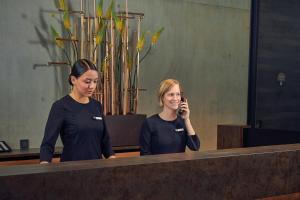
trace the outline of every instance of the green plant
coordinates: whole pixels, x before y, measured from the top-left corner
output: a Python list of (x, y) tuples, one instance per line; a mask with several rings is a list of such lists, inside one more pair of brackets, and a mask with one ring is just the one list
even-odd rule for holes
[[(94, 15), (90, 17), (88, 12), (83, 9), (84, 0), (81, 0), (81, 11), (70, 11), (68, 4), (63, 0), (59, 0), (57, 4), (57, 8), (60, 13), (61, 24), (63, 25), (63, 34), (59, 34), (53, 26), (51, 26), (52, 33), (55, 43), (62, 51), (67, 61), (61, 62), (71, 66), (73, 62), (79, 58), (83, 58), (90, 59), (98, 67), (100, 80), (97, 90), (93, 96), (103, 103), (105, 114), (124, 114), (137, 112), (139, 85), (139, 70), (140, 64), (147, 56), (157, 42), (164, 29), (163, 27), (153, 34), (149, 31), (144, 31), (140, 37), (140, 23), (144, 16), (142, 13), (136, 13), (128, 12), (127, 5), (127, 0), (125, 0), (126, 8), (124, 12), (120, 11), (116, 12), (115, 5), (115, 1), (111, 0), (105, 13), (103, 9), (103, 0), (95, 1), (94, 8)], [(129, 27), (129, 23), (132, 23), (133, 30)], [(144, 47), (146, 43), (149, 44), (146, 50)], [(145, 41), (148, 37), (150, 40)]]

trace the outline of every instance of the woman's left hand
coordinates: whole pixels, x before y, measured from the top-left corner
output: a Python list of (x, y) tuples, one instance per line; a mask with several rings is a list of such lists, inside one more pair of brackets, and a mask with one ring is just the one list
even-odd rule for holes
[(187, 99), (183, 102), (181, 102), (180, 107), (180, 108), (182, 111), (181, 117), (184, 119), (189, 119), (190, 113), (190, 108), (189, 110)]
[(109, 159), (113, 159), (117, 157), (114, 155), (112, 155), (107, 158)]

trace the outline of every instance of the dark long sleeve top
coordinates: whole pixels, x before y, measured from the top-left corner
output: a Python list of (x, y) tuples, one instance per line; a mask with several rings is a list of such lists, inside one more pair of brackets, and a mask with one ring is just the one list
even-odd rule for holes
[(166, 121), (160, 118), (158, 114), (156, 114), (146, 119), (142, 127), (140, 135), (140, 144), (141, 148), (140, 153), (142, 155), (158, 154), (171, 153), (175, 153), (184, 152), (187, 145), (191, 150), (195, 151), (199, 150), (200, 146), (200, 141), (197, 135), (188, 136), (187, 132), (186, 127), (183, 119), (179, 116), (173, 121)]
[(101, 103), (91, 98), (88, 104), (83, 104), (76, 101), (71, 97), (67, 95), (53, 104), (46, 124), (44, 136), (40, 149), (40, 160), (51, 162), (53, 155), (56, 141), (59, 135), (60, 135), (63, 145), (63, 151), (61, 157), (61, 161), (88, 160), (102, 158), (102, 153), (106, 158), (114, 154), (112, 149), (109, 136), (106, 127), (102, 109)]

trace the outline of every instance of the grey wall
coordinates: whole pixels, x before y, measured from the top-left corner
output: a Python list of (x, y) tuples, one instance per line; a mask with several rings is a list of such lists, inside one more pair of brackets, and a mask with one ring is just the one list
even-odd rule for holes
[[(148, 90), (140, 94), (139, 113), (153, 114), (159, 111), (156, 101), (156, 91), (160, 81), (166, 78), (174, 78), (181, 81), (185, 95), (189, 101), (191, 109), (191, 118), (196, 130), (202, 141), (202, 150), (215, 149), (217, 124), (229, 123), (242, 124), (246, 123), (247, 99), (248, 64), (250, 0), (129, 0), (129, 7), (131, 11), (145, 12), (142, 28), (154, 30), (164, 26), (165, 30), (155, 48), (142, 64), (140, 73), (141, 79), (140, 87)], [(56, 9), (52, 1), (28, 0), (19, 1), (15, 0), (0, 0), (0, 7), (0, 58), (1, 62), (0, 85), (1, 96), (0, 101), (0, 140), (5, 140), (14, 148), (19, 148), (19, 139), (26, 138), (30, 139), (31, 147), (39, 147), (43, 134), (45, 124), (52, 102), (68, 93), (66, 78), (67, 70), (60, 67), (33, 67), (37, 64), (46, 64), (51, 57), (60, 58), (50, 42), (50, 37), (47, 32), (50, 24), (58, 24), (49, 14)], [(78, 4), (80, 0), (71, 2)]]

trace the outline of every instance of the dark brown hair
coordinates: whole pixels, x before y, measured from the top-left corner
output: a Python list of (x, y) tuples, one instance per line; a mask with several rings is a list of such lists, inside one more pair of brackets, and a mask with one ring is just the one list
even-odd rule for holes
[(87, 71), (89, 70), (93, 70), (98, 71), (96, 66), (89, 60), (85, 59), (79, 59), (73, 64), (72, 68), (71, 73), (68, 80), (70, 85), (73, 85), (71, 81), (71, 76), (73, 76), (77, 78), (79, 77)]

